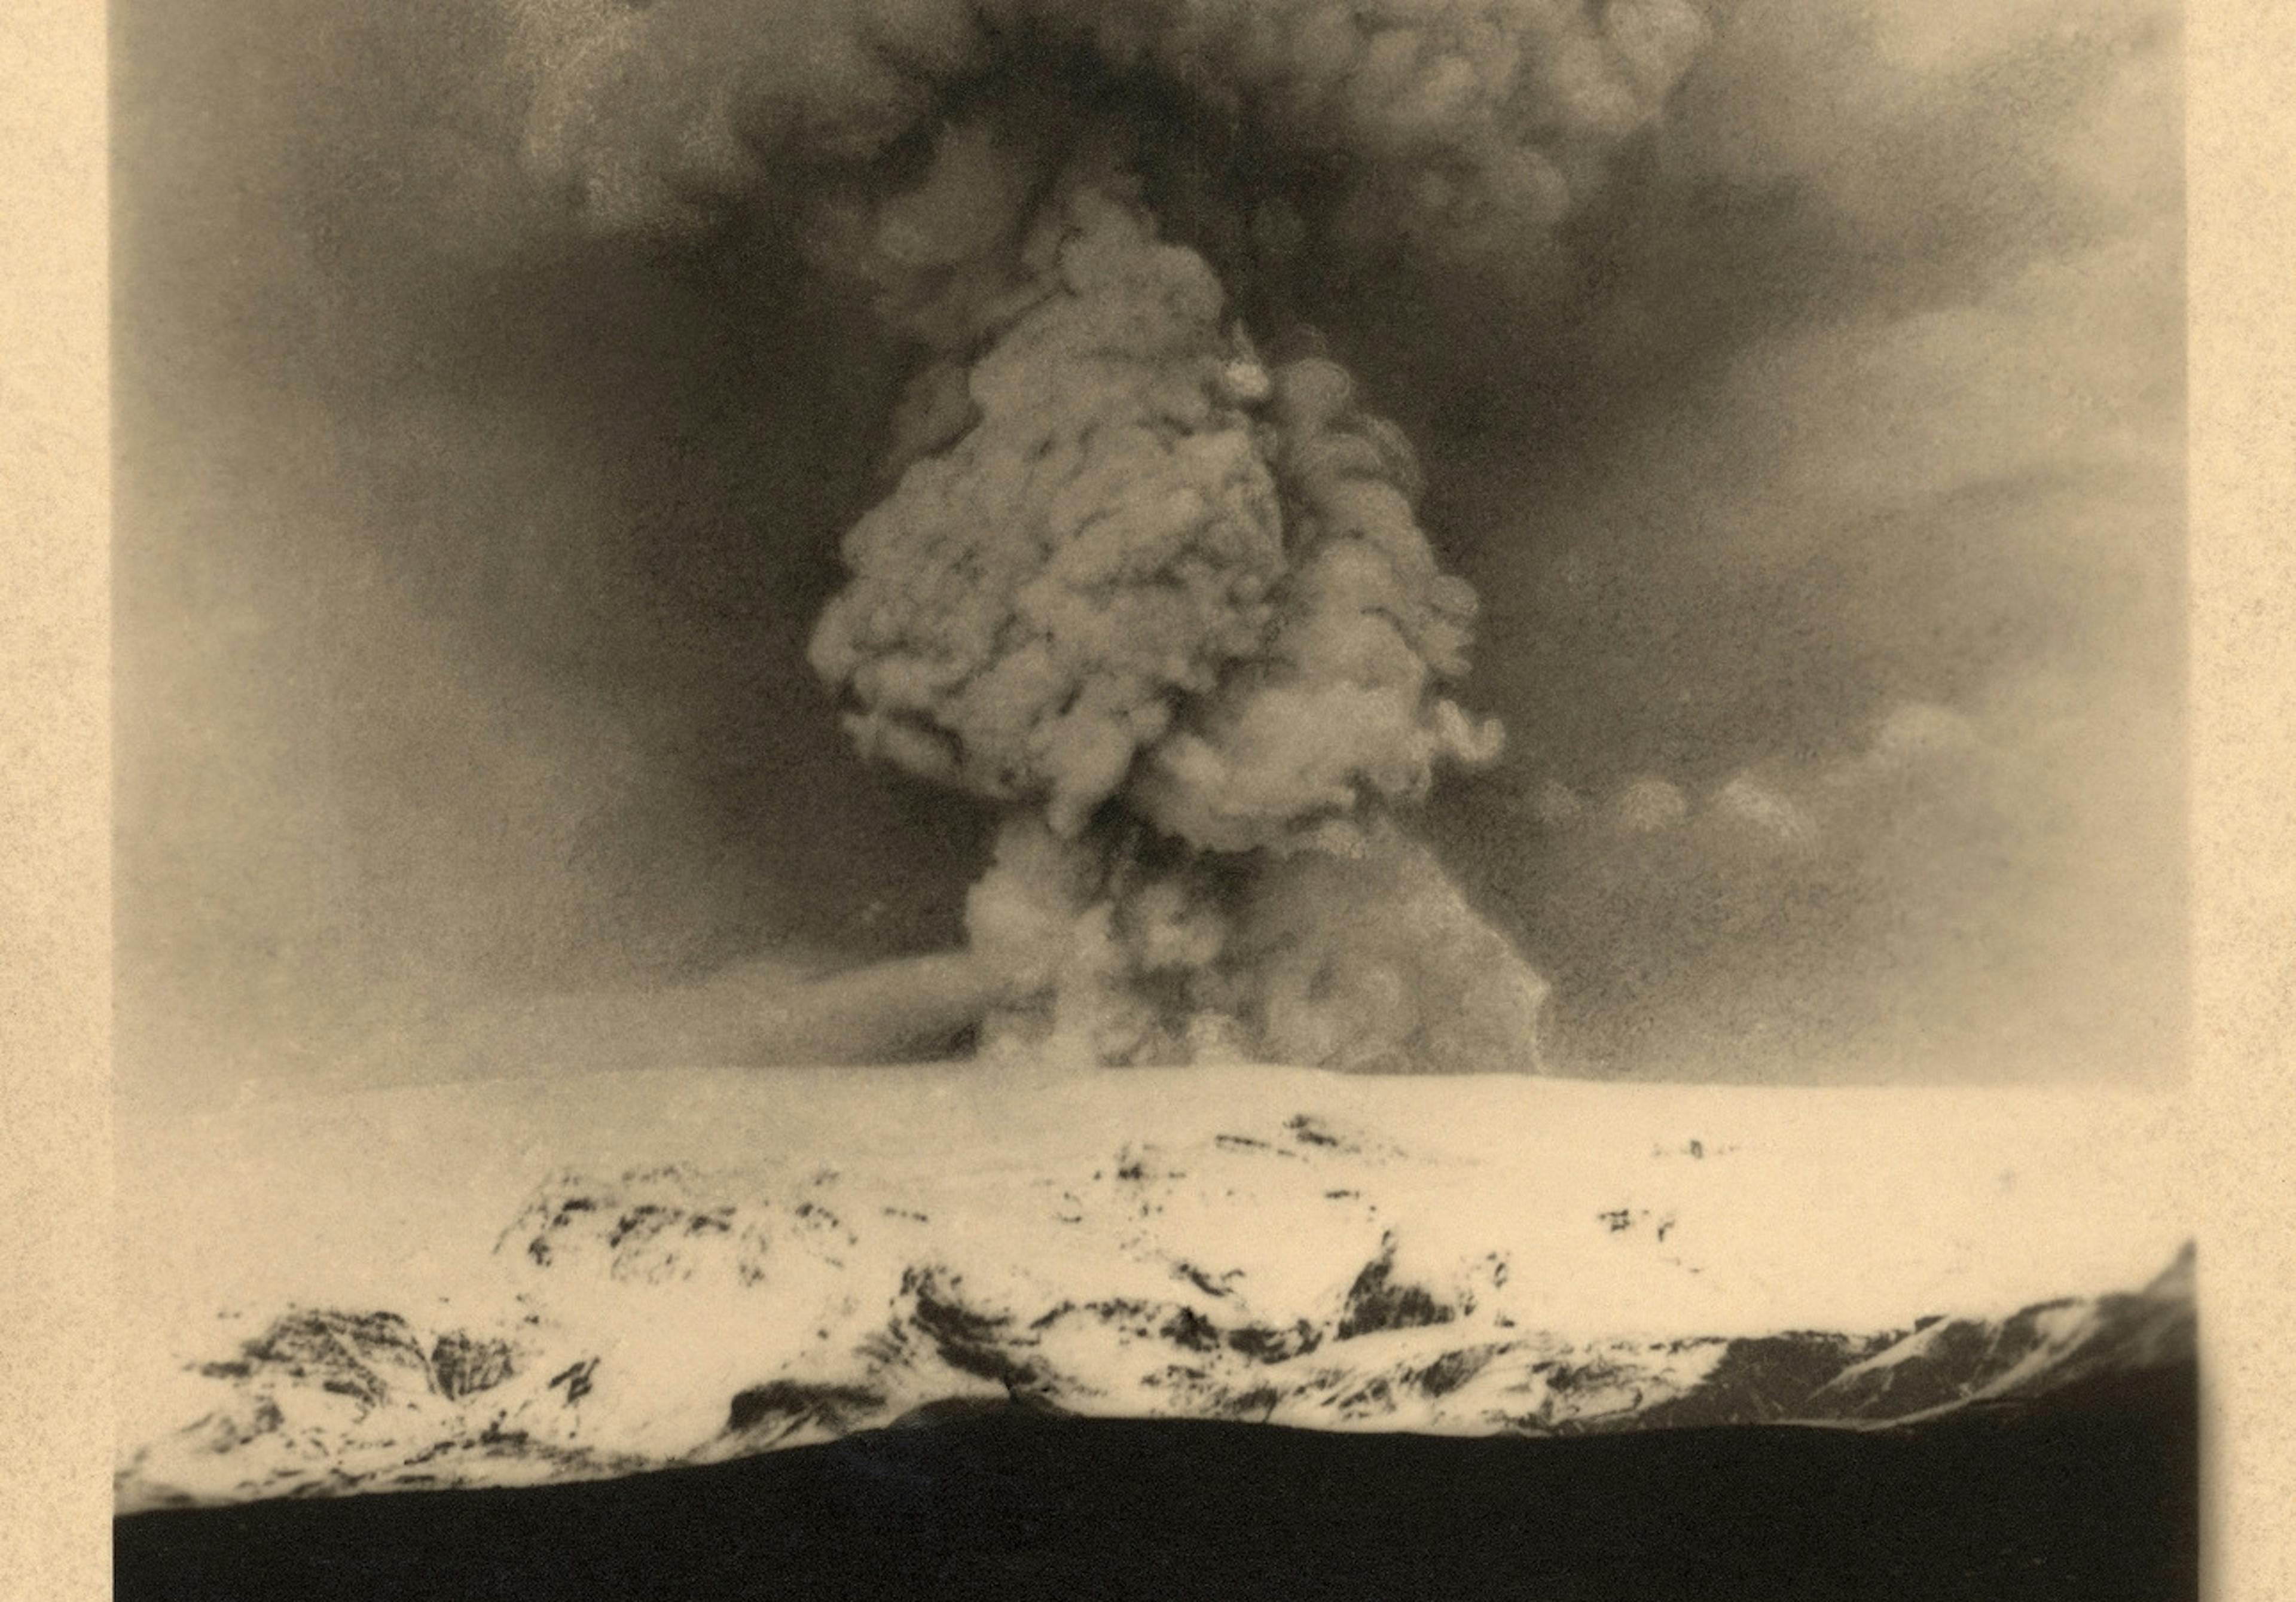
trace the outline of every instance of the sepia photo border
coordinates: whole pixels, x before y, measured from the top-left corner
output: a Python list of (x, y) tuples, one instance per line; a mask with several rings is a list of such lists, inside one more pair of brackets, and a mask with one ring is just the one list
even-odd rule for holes
[[(110, 828), (109, 472), (105, 14), (87, 0), (17, 0), (0, 12), (0, 158), (7, 177), (0, 244), (0, 689), (8, 738), (0, 769), (0, 1599), (62, 1602), (108, 1595), (111, 1504)], [(2194, 1050), (2191, 1098), (2202, 1271), (2209, 1592), (2224, 1598), (2296, 1595), (2296, 1477), (2283, 1350), (2296, 1317), (2296, 1253), (2287, 1204), (2296, 1190), (2296, 1137), (2284, 1064), (2296, 1023), (2289, 933), (2296, 925), (2295, 588), (2288, 555), (2296, 511), (2296, 342), (2290, 327), (2296, 120), (2282, 86), (2296, 79), (2296, 22), (2270, 0), (2193, 0), (2186, 12), (2191, 314)]]

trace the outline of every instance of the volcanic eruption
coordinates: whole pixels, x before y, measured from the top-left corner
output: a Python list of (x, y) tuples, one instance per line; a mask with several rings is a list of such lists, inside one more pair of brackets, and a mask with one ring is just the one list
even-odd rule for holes
[(827, 4), (823, 0), (528, 0), (518, 36), (533, 86), (530, 157), (600, 230), (671, 239), (770, 214), (823, 275), (855, 288), (913, 356), (875, 503), (842, 539), (848, 583), (817, 621), (808, 655), (863, 753), (1004, 809), (994, 863), (967, 900), (971, 1010), (984, 1054), (1120, 1064), (1259, 1059), (1397, 1072), (1536, 1068), (1544, 982), (1472, 910), (1406, 823), (1442, 772), (1493, 760), (1503, 731), (1459, 703), (1477, 597), (1443, 566), (1416, 510), (1422, 476), (1409, 440), (1286, 305), (1290, 269), (1408, 251), (1460, 265), (1538, 253), (1619, 144), (1653, 118), (1705, 34), (1685, 0), (1283, 0)]

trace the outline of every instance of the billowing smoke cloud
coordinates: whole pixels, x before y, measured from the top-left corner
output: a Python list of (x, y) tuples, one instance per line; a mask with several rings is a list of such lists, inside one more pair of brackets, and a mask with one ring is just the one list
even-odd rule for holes
[(1295, 170), (1335, 162), (1342, 176), (1344, 234), (1476, 252), (1534, 245), (1599, 178), (1618, 142), (1650, 123), (1700, 47), (1706, 22), (1691, 0), (1442, 0), (1361, 5), (1326, 0), (681, 0), (640, 8), (612, 0), (521, 0), (519, 17), (540, 87), (533, 128), (536, 154), (608, 226), (676, 226), (788, 180), (790, 168), (866, 161), (947, 111), (957, 86), (1033, 76), (1032, 120), (1061, 119), (1052, 108), (1101, 82), (1159, 78), (1184, 92), (1199, 118), (1261, 136), (1256, 157)]
[[(1538, 984), (1490, 951), (1442, 962), (1521, 982), (1448, 997), (1406, 958), (1498, 924), (1546, 979), (1548, 1057), (1569, 1072), (1809, 1078), (2152, 1074), (2176, 1056), (2179, 980), (2180, 206), (2174, 17), (2101, 0), (1735, 0), (1726, 5), (533, 4), (512, 17), (438, 0), (390, 8), (194, 0), (121, 13), (120, 917), (123, 1073), (359, 1064), (428, 1072), (731, 1055), (816, 1058), (882, 996), (861, 982), (805, 1011), (820, 974), (964, 942), (1015, 971), (1066, 964), (990, 1031), (1136, 1058), (1242, 1051), (1374, 1065), (1490, 1060)], [(953, 616), (911, 608), (828, 678), (878, 758), (865, 764), (810, 657), (920, 563), (909, 535), (980, 538), (922, 491), (1054, 423), (974, 396), (981, 370), (1021, 372), (1024, 324), (1072, 299), (1037, 227), (1093, 195), (1175, 279), (1207, 270), (1218, 293), (1188, 357), (1108, 365), (1182, 372), (1205, 421), (1151, 434), (1248, 444), (1234, 482), (1168, 461), (1156, 482), (1221, 485), (1141, 573), (1249, 569), (1259, 497), (1282, 533), (1265, 592), (1167, 583), (1197, 655), (1142, 664), (1096, 644), (1091, 605), (1054, 608), (1070, 682), (1140, 677), (1114, 788), (982, 718), (966, 686), (1029, 667), (1010, 638), (962, 648)], [(1370, 516), (1401, 601), (1364, 587), (1332, 516)], [(1280, 395), (1289, 370), (1301, 396), (1341, 395), (1313, 451)], [(975, 589), (1000, 613), (1053, 566), (1030, 558)], [(1070, 595), (1137, 608), (1160, 584), (1125, 578)], [(1876, 756), (1927, 718), (1944, 736), (1893, 768)], [(669, 1011), (726, 1023), (646, 1048)], [(1327, 515), (1314, 461), (1357, 505)]]
[[(1021, 811), (972, 907), (974, 948), (1002, 966), (1018, 1008), (992, 1021), (992, 1047), (1030, 1035), (1104, 1062), (1266, 1055), (1354, 1066), (1531, 1066), (1540, 984), (1493, 932), (1474, 943), (1480, 1062), (1436, 1043), (1438, 974), (1458, 941), (1390, 941), (1373, 957), (1355, 883), (1407, 883), (1401, 905), (1447, 901), (1449, 924), (1479, 927), (1431, 859), (1408, 846), (1386, 815), (1427, 798), (1439, 766), (1491, 761), (1502, 734), (1439, 692), (1464, 671), (1474, 591), (1441, 568), (1414, 512), (1420, 468), (1399, 429), (1358, 405), (1349, 373), (1318, 354), (1267, 365), (1206, 253), (1162, 235), (1154, 193), (1182, 190), (1208, 250), (1252, 277), (1305, 249), (1362, 248), (1373, 229), (1447, 259), (1542, 247), (1620, 142), (1650, 122), (1704, 31), (1687, 4), (1474, 4), (1378, 11), (1338, 4), (1056, 8), (890, 5), (843, 12), (680, 0), (648, 8), (529, 4), (537, 154), (606, 229), (670, 230), (790, 193), (787, 173), (815, 169), (797, 218), (802, 245), (824, 270), (865, 285), (883, 320), (926, 350), (894, 436), (895, 489), (844, 540), (854, 583), (829, 604), (810, 660), (853, 705), (846, 722), (865, 753)], [(1137, 109), (1154, 93), (1181, 94), (1283, 163), (1337, 162), (1320, 209), (1254, 197), (1241, 159), (1155, 137)], [(1268, 871), (1301, 850), (1333, 859), (1320, 873)], [(1250, 950), (1281, 923), (1283, 954)]]

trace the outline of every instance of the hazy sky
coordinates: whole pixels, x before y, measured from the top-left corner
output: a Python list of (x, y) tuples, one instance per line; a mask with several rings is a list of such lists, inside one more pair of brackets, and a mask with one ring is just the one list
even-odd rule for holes
[[(2106, 0), (1745, 0), (1729, 8), (1653, 129), (1629, 141), (1548, 260), (1469, 270), (1422, 258), (1305, 275), (1297, 304), (1421, 447), (1435, 537), (1486, 602), (1470, 703), (1507, 721), (1508, 754), (1439, 799), (1428, 827), (1468, 890), (1554, 982), (1560, 1055), (1586, 1072), (1819, 1078), (2152, 1074), (2175, 1061), (2181, 1023), (2183, 326), (2176, 15)], [(467, 5), (136, 0), (119, 8), (119, 875), (124, 1071), (166, 1077), (306, 1064), (464, 1002), (663, 980), (766, 953), (812, 965), (947, 943), (986, 847), (985, 813), (855, 761), (801, 656), (846, 525), (867, 504), (900, 354), (852, 302), (772, 251), (586, 238), (519, 163), (525, 111), (500, 30)]]

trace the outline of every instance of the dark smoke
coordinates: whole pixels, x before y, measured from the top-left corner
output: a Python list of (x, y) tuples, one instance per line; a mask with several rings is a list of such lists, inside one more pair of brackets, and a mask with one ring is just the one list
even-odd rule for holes
[[(1598, 1071), (1840, 1077), (2155, 1072), (2173, 1059), (2179, 1023), (2181, 285), (2174, 27), (2123, 7), (1738, 6), (1646, 122), (1562, 152), (1529, 251), (1488, 249), (1488, 209), (1414, 210), (1383, 241), (1412, 162), (1348, 156), (1357, 123), (1326, 120), (1237, 194), (1222, 148), (1256, 148), (1248, 117), (1207, 104), (1179, 145), (1213, 152), (1147, 174), (1159, 217), (1231, 279), (1253, 320), (1311, 324), (1419, 448), (1428, 534), (1484, 600), (1465, 703), (1505, 719), (1512, 743), (1493, 768), (1438, 789), (1428, 827), (1446, 864), (1551, 980), (1558, 1056)], [(120, 12), (122, 1069), (176, 1081), (247, 1070), (460, 1071), (531, 1063), (530, 1001), (704, 983), (713, 973), (811, 974), (959, 939), (964, 887), (988, 866), (990, 811), (854, 759), (803, 656), (815, 618), (842, 583), (836, 538), (874, 500), (913, 349), (775, 213), (726, 203), (747, 185), (847, 193), (873, 159), (849, 150), (684, 193), (701, 225), (601, 242), (532, 182), (512, 34), (460, 8), (156, 7)], [(1874, 753), (1921, 727), (1950, 731), (1886, 776)], [(1167, 65), (1141, 93), (1191, 106), (1207, 98)]]

